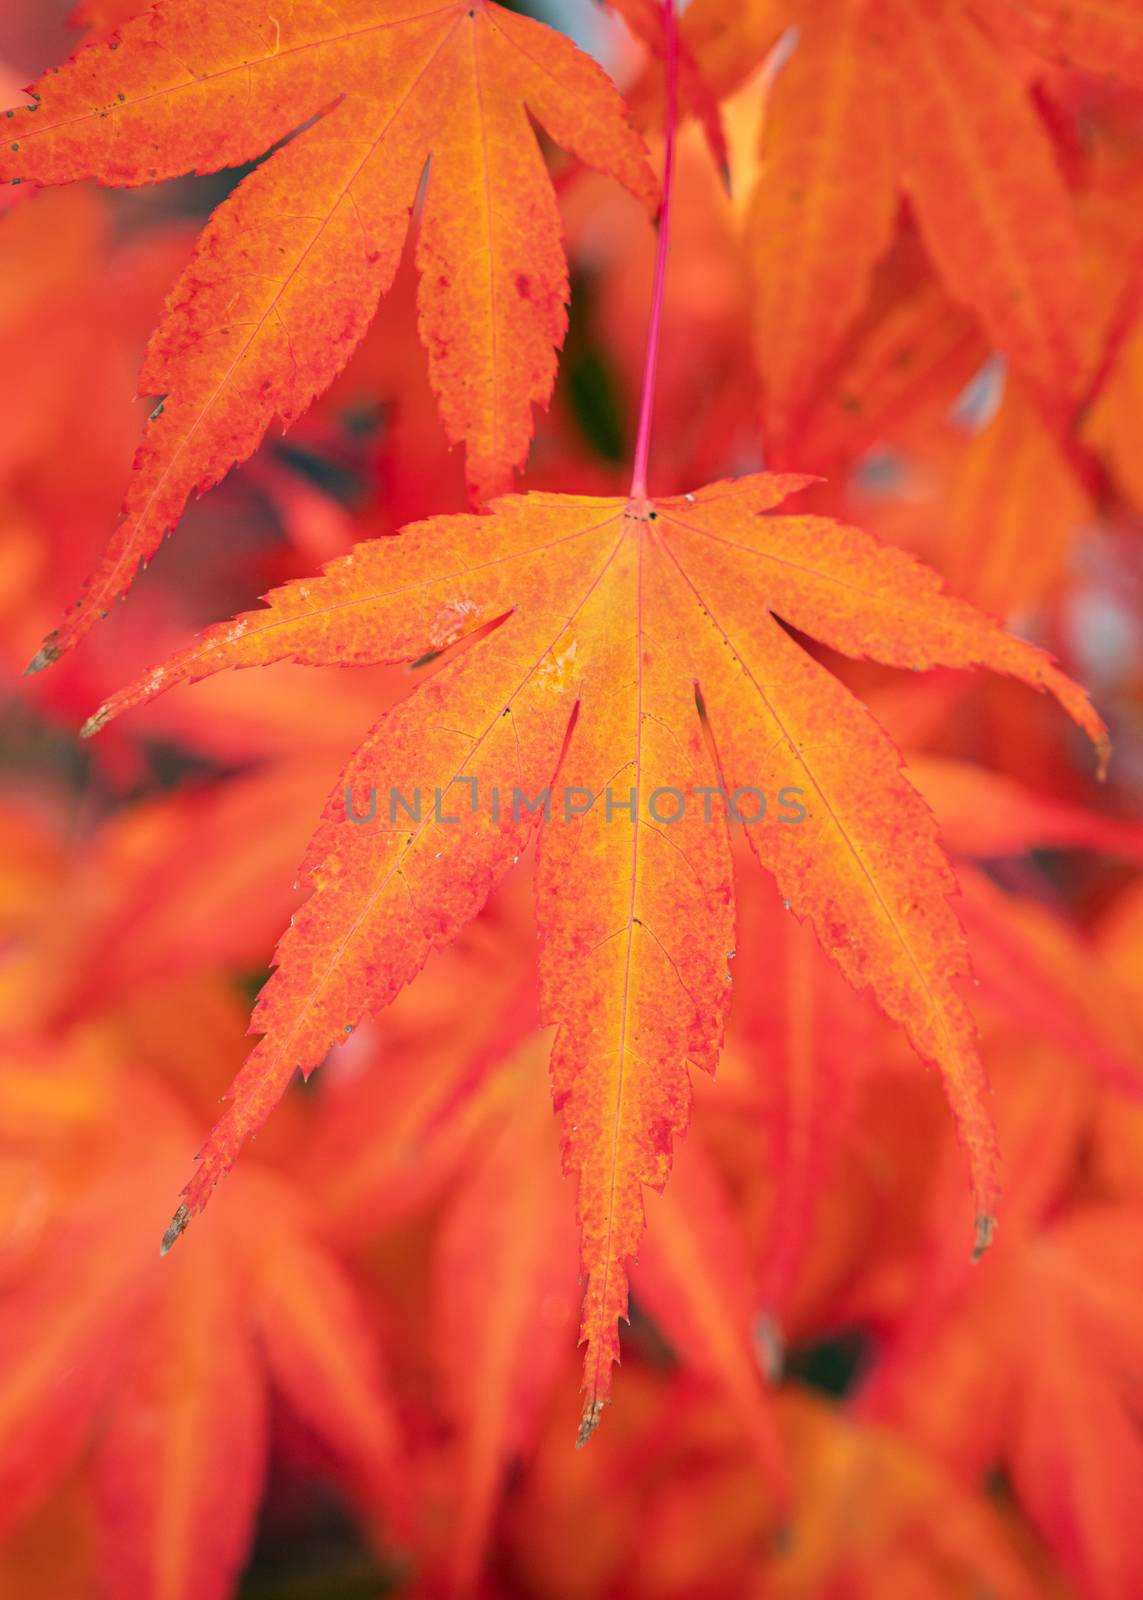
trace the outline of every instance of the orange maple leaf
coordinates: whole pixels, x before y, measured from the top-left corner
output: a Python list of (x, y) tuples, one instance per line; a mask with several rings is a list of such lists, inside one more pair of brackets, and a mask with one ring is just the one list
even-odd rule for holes
[[(978, 1273), (931, 1252), (920, 1258), (908, 1306), (854, 1407), (859, 1416), (893, 1424), (967, 1480), (1001, 1464), (1020, 1502), (1081, 1593), (1102, 1600), (1136, 1592), (1143, 1580), (1143, 1562), (1133, 1512), (1143, 1471), (1143, 1447), (1133, 1406), (1143, 1372), (1143, 1263), (1138, 1196), (1108, 1194), (1105, 1179), (1084, 1173), (1077, 1193), (1076, 1153), (1090, 1145), (1095, 1129), (1093, 1095), (1084, 1074), (1053, 1047), (1030, 1058), (1023, 1046), (997, 1065), (997, 1111), (1008, 1154), (1010, 1229)], [(947, 1184), (938, 1183), (929, 1206), (937, 1230), (948, 1204)], [(1118, 1121), (1131, 1114), (1128, 1103), (1117, 1097), (1109, 1102)]]
[[(1040, 652), (943, 590), (937, 575), (857, 530), (815, 517), (761, 516), (807, 480), (763, 474), (656, 501), (531, 494), (497, 500), (490, 515), (440, 517), (359, 547), (315, 579), (274, 590), (265, 609), (208, 630), (197, 644), (105, 704), (85, 730), (181, 681), (288, 658), (310, 664), (414, 661), (455, 644), (454, 656), (379, 722), (345, 770), (305, 859), (315, 890), (283, 937), (252, 1023), (264, 1036), (239, 1076), (165, 1241), (172, 1243), (300, 1069), (308, 1074), (367, 1010), (381, 1009), (474, 914), (535, 832), (543, 808), (537, 886), (543, 1015), (558, 1026), (551, 1069), (566, 1168), (577, 1175), (584, 1275), (585, 1409), (582, 1437), (590, 1435), (608, 1394), (631, 1263), (643, 1229), (643, 1184), (662, 1188), (690, 1107), (689, 1065), (713, 1072), (720, 1046), (735, 938), (727, 805), (745, 819), (755, 853), (852, 983), (870, 988), (925, 1058), (940, 1065), (972, 1167), (981, 1244), (990, 1234), (998, 1190), (996, 1152), (971, 1017), (956, 987), (967, 968), (963, 938), (947, 897), (955, 886), (928, 809), (902, 773), (899, 754), (857, 700), (789, 636), (785, 622), (842, 651), (903, 667), (987, 665), (1052, 692), (1101, 747), (1105, 729), (1083, 693)], [(760, 796), (785, 811), (758, 819)]]
[(532, 1450), (543, 1409), (558, 1374), (577, 1305), (572, 1197), (559, 1172), (552, 1121), (543, 1082), (539, 1038), (533, 1037), (506, 1069), (511, 1081), (507, 1104), (496, 1128), (477, 1150), (469, 1171), (450, 1187), (450, 1198), (434, 1256), (432, 1344), (446, 1400), (446, 1411), (458, 1431), (458, 1500), (449, 1538), (450, 1595), (470, 1595), (482, 1560), (502, 1479), (509, 1460)]
[[(517, 1563), (526, 1569), (539, 1592), (586, 1599), (601, 1594), (623, 1595), (626, 1600), (693, 1600), (696, 1595), (766, 1596), (770, 1600), (800, 1600), (820, 1596), (873, 1600), (889, 1594), (929, 1600), (982, 1592), (1001, 1600), (1036, 1600), (1051, 1590), (1035, 1581), (1002, 1511), (985, 1496), (885, 1428), (860, 1422), (811, 1392), (793, 1385), (777, 1398), (777, 1415), (797, 1488), (793, 1517), (781, 1516), (762, 1487), (731, 1408), (699, 1393), (684, 1374), (652, 1374), (646, 1366), (632, 1370), (617, 1412), (612, 1450), (574, 1461), (554, 1427), (542, 1443), (532, 1472), (524, 1476), (512, 1529)], [(598, 1536), (592, 1542), (581, 1536), (587, 1523)]]
[[(729, 156), (717, 97), (702, 74), (698, 71), (688, 48), (680, 40), (678, 49), (679, 96), (692, 106), (701, 123), (710, 152), (725, 182), (729, 182)], [(611, 0), (612, 7), (621, 14), (630, 29), (657, 57), (664, 58), (668, 49), (668, 26), (663, 8), (658, 0)]]
[(162, 397), (139, 450), (120, 523), (80, 602), (32, 663), (42, 668), (77, 641), (177, 523), (191, 490), (205, 491), (254, 451), (273, 419), (292, 424), (341, 370), (394, 278), (426, 161), (432, 158), (417, 240), (419, 328), (449, 439), (464, 442), (474, 497), (504, 490), (528, 451), (533, 404), (547, 404), (566, 327), (568, 280), (555, 195), (528, 122), (531, 112), (557, 142), (616, 178), (654, 209), (658, 189), (618, 93), (601, 70), (555, 30), (481, 0), (344, 0), (336, 9), (312, 0), (286, 8), (261, 0), (225, 7), (175, 0), (91, 44), (30, 88), (35, 104), (8, 112), (0, 163), (0, 180), (53, 184), (91, 177), (124, 187), (242, 164), (295, 134), (244, 180), (210, 220), (152, 341), (140, 378), (141, 392)]
[(825, 957), (809, 927), (795, 923), (770, 885), (746, 880), (738, 896), (740, 961), (768, 972), (768, 982), (747, 992), (735, 1010), (739, 1048), (749, 1063), (752, 1109), (765, 1139), (761, 1164), (769, 1177), (773, 1195), (763, 1245), (752, 1263), (762, 1345), (770, 1371), (780, 1370), (797, 1277), (814, 1237), (821, 1202), (856, 1118), (860, 1089), (883, 1039), (884, 1023), (866, 997), (854, 992)]
[[(745, 240), (754, 289), (756, 335), (770, 453), (783, 466), (830, 363), (868, 298), (872, 270), (888, 249), (899, 193), (909, 200), (927, 251), (954, 299), (971, 309), (989, 339), (1048, 403), (1061, 410), (1079, 405), (1095, 365), (1099, 317), (1074, 205), (1049, 135), (1015, 63), (989, 29), (999, 13), (1053, 11), (1053, 26), (1025, 17), (1022, 36), (1058, 52), (1063, 36), (1091, 40), (1093, 31), (1050, 0), (1009, 0), (1003, 5), (977, 5), (974, 0), (765, 0), (735, 8), (697, 0), (680, 18), (681, 35), (715, 92), (726, 93), (770, 52), (785, 26), (798, 29), (788, 61), (785, 46), (769, 60), (774, 75), (761, 130), (758, 169), (747, 210)], [(1124, 41), (1140, 31), (1127, 20), (1128, 0), (1107, 0), (1102, 52), (1110, 55), (1114, 11)]]
[[(62, 1481), (86, 1447), (94, 1484), (106, 1593), (220, 1600), (231, 1593), (252, 1537), (267, 1454), (271, 1387), (310, 1425), (355, 1481), (373, 1488), (400, 1519), (406, 1506), (397, 1478), (401, 1433), (364, 1309), (344, 1268), (322, 1242), (299, 1192), (268, 1168), (245, 1167), (217, 1226), (205, 1228), (174, 1274), (160, 1272), (147, 1245), (148, 1217), (169, 1181), (171, 1151), (187, 1136), (181, 1113), (165, 1090), (148, 1077), (122, 1074), (93, 1091), (92, 1150), (68, 1163), (77, 1192), (53, 1205), (42, 1237), (8, 1288), (0, 1315), (0, 1482), (4, 1531)], [(26, 1077), (66, 1129), (66, 1104), (45, 1063), (4, 1062), (5, 1096), (18, 1100)], [(146, 1122), (149, 1143), (142, 1158), (118, 1112), (127, 1097)], [(76, 1054), (73, 1037), (62, 1059)]]
[(655, 1207), (633, 1283), (638, 1303), (650, 1313), (685, 1366), (723, 1391), (754, 1450), (768, 1491), (781, 1509), (788, 1509), (790, 1497), (789, 1475), (758, 1357), (750, 1253), (718, 1167), (693, 1136), (680, 1154), (672, 1184)]
[(895, 443), (924, 439), (934, 430), (939, 432), (955, 402), (988, 359), (989, 347), (972, 317), (954, 305), (937, 279), (926, 270), (914, 231), (902, 229), (897, 245), (878, 273), (884, 288), (874, 295), (816, 393), (798, 431), (799, 469), (840, 477), (839, 470), (891, 437)]
[(1046, 130), (1017, 74), (957, 0), (925, 0), (919, 5), (877, 0), (882, 42), (895, 84), (900, 130), (902, 183), (916, 211), (922, 236), (952, 295), (973, 308), (991, 338), (1040, 389), (1057, 401), (1078, 400), (1092, 363), (1095, 322), (1077, 219)]
[(1002, 34), (1069, 67), (1143, 86), (1143, 14), (1134, 0), (1084, 0), (1080, 6), (1068, 0), (1002, 0), (996, 5), (990, 0), (970, 0), (984, 21)]
[(744, 241), (754, 294), (754, 320), (768, 441), (775, 452), (784, 452), (791, 430), (818, 386), (824, 364), (867, 301), (873, 265), (886, 253), (893, 236), (897, 204), (886, 74), (869, 27), (864, 0), (822, 0), (790, 60), (779, 73), (766, 109), (759, 178), (748, 205)]

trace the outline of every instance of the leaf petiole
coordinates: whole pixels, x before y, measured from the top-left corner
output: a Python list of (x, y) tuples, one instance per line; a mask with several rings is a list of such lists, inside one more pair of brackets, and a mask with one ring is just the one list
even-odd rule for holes
[(665, 148), (662, 186), (663, 198), (658, 224), (657, 250), (644, 370), (639, 421), (630, 495), (632, 501), (645, 501), (647, 494), (646, 480), (669, 243), (669, 230), (677, 116), (677, 94), (679, 47), (675, 0), (663, 0), (665, 41)]

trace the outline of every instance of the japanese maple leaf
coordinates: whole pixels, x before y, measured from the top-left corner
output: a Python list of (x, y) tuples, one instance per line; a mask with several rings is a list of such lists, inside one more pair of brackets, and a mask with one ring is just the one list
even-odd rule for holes
[[(530, 1016), (521, 1041), (519, 1000), (511, 994), (522, 948), (500, 927), (491, 939), (486, 912), (372, 1028), (376, 1063), (329, 1083), (308, 1138), (299, 1186), (316, 1196), (324, 1228), (346, 1239), (389, 1226), (408, 1209), (445, 1206), (433, 1253), (429, 1341), (441, 1376), (444, 1411), (452, 1427), (449, 1476), (455, 1498), (446, 1546), (436, 1556), (449, 1565), (448, 1594), (468, 1594), (483, 1559), (509, 1461), (532, 1456), (553, 1389), (566, 1373), (567, 1338), (577, 1306), (574, 1192), (561, 1176), (544, 1070), (548, 1044)], [(636, 1292), (685, 1366), (725, 1389), (758, 1453), (770, 1493), (780, 1495), (784, 1482), (772, 1416), (751, 1343), (752, 1308), (746, 1243), (715, 1166), (693, 1137), (656, 1212), (641, 1260)], [(492, 1058), (491, 1071), (473, 1071), (476, 1054)], [(507, 1058), (497, 1040), (516, 1042)]]
[(740, 1596), (755, 1600), (881, 1600), (888, 1595), (924, 1600), (986, 1595), (999, 1600), (1032, 1600), (1052, 1591), (1034, 1582), (1012, 1530), (994, 1504), (887, 1429), (857, 1423), (843, 1408), (792, 1385), (778, 1397), (778, 1417), (796, 1481), (793, 1517), (778, 1515), (741, 1443), (740, 1422), (726, 1402), (700, 1394), (683, 1373), (653, 1375), (638, 1366), (632, 1371), (614, 1421), (617, 1434), (608, 1451), (574, 1460), (553, 1427), (518, 1486), (517, 1506), (506, 1528), (517, 1567), (527, 1571), (539, 1593), (571, 1596), (622, 1595), (627, 1600), (695, 1600), (696, 1596)]
[(792, 54), (774, 59), (777, 73), (766, 107), (743, 233), (755, 297), (755, 328), (768, 442), (775, 460), (787, 456), (840, 347), (869, 297), (874, 269), (887, 253), (901, 192), (910, 203), (928, 253), (951, 295), (972, 311), (991, 341), (1054, 409), (1078, 406), (1093, 368), (1098, 316), (1074, 205), (1045, 124), (1003, 42), (1020, 15), (1022, 41), (1055, 54), (1081, 38), (1089, 48), (1072, 50), (1077, 63), (1110, 65), (1118, 42), (1126, 61), (1136, 61), (1140, 31), (1129, 0), (1115, 0), (1090, 10), (1045, 0), (769, 0), (728, 7), (719, 0), (696, 0), (681, 17), (681, 36), (715, 92), (724, 93), (764, 58), (787, 27), (798, 29)]
[(653, 1317), (683, 1366), (722, 1391), (752, 1448), (769, 1495), (778, 1507), (788, 1508), (791, 1488), (783, 1447), (776, 1428), (771, 1395), (767, 1394), (756, 1334), (757, 1316), (749, 1242), (721, 1173), (700, 1139), (692, 1137), (679, 1155), (671, 1185), (655, 1203), (645, 1243), (632, 1280), (639, 1305)]
[(221, 6), (197, 0), (169, 0), (90, 45), (30, 88), (35, 104), (8, 112), (0, 155), (0, 181), (54, 184), (90, 177), (124, 187), (251, 162), (286, 139), (214, 213), (168, 303), (139, 377), (142, 392), (162, 397), (139, 449), (121, 521), (81, 600), (32, 665), (41, 668), (77, 641), (178, 521), (191, 490), (206, 490), (254, 451), (275, 416), (288, 427), (340, 372), (394, 278), (426, 161), (431, 163), (417, 238), (418, 322), (449, 439), (466, 443), (469, 480), (476, 498), (507, 488), (530, 443), (532, 404), (547, 404), (566, 327), (567, 271), (554, 192), (529, 125), (530, 112), (562, 146), (614, 176), (653, 208), (658, 190), (618, 93), (600, 69), (554, 30), (483, 0), (303, 0), (287, 7), (260, 0)]
[(561, 1180), (550, 1111), (537, 1056), (542, 1042), (535, 1035), (507, 1071), (513, 1081), (499, 1126), (480, 1146), (468, 1172), (453, 1184), (433, 1263), (431, 1344), (441, 1378), (446, 1412), (456, 1429), (456, 1510), (448, 1536), (449, 1594), (469, 1595), (481, 1566), (505, 1471), (512, 1457), (532, 1452), (546, 1402), (560, 1371), (576, 1309), (574, 1218), (570, 1187)]
[(853, 1127), (859, 1103), (859, 1088), (882, 1042), (884, 1024), (866, 997), (853, 992), (825, 957), (808, 927), (796, 924), (771, 886), (747, 879), (738, 895), (739, 961), (766, 965), (771, 981), (746, 993), (735, 1012), (740, 1047), (749, 1063), (755, 1115), (765, 1138), (762, 1164), (771, 1177), (773, 1200), (762, 1249), (750, 1265), (770, 1363), (780, 1365), (788, 1312), (799, 1272), (814, 1238), (821, 1201)]
[(956, 985), (967, 969), (963, 938), (947, 898), (954, 885), (928, 809), (904, 777), (896, 750), (858, 701), (789, 635), (787, 623), (844, 652), (904, 667), (988, 665), (1052, 692), (1098, 743), (1106, 736), (1085, 695), (1040, 652), (943, 590), (938, 576), (858, 530), (815, 517), (762, 516), (807, 480), (761, 474), (660, 501), (534, 494), (498, 499), (489, 515), (443, 516), (359, 547), (315, 579), (274, 590), (265, 609), (207, 631), (195, 645), (104, 705), (85, 730), (180, 681), (287, 658), (310, 664), (414, 661), (455, 643), (455, 656), (380, 720), (347, 767), (305, 859), (315, 890), (282, 939), (252, 1024), (264, 1037), (244, 1067), (166, 1238), (171, 1244), (300, 1069), (307, 1074), (367, 1011), (383, 1007), (476, 912), (539, 826), (537, 889), (543, 1018), (558, 1027), (550, 1065), (567, 1169), (577, 1175), (584, 1276), (585, 1438), (607, 1398), (631, 1263), (643, 1228), (643, 1184), (662, 1188), (690, 1107), (689, 1066), (713, 1072), (720, 1046), (734, 942), (733, 883), (723, 791), (744, 819), (755, 853), (852, 983), (869, 987), (925, 1058), (940, 1065), (972, 1167), (980, 1242), (987, 1241), (997, 1197), (996, 1153), (970, 1015)]
[[(858, 1414), (897, 1427), (969, 1481), (1002, 1466), (1018, 1500), (1075, 1581), (1077, 1592), (1101, 1599), (1138, 1592), (1143, 1568), (1133, 1508), (1143, 1476), (1143, 1442), (1135, 1413), (1143, 1367), (1143, 1240), (1138, 1195), (1120, 1193), (1092, 1161), (1098, 1106), (1088, 1074), (1058, 1045), (1030, 1047), (1027, 1039), (994, 1040), (995, 1109), (1006, 1153), (1006, 1223), (996, 1249), (977, 1270), (950, 1254), (946, 1221), (954, 1197), (952, 1163), (938, 1156), (923, 1213), (926, 1246), (918, 1251), (905, 1305), (852, 1407)], [(1117, 1121), (1129, 1119), (1134, 1107), (1117, 1097), (1109, 1102)]]
[[(232, 1593), (252, 1538), (266, 1465), (270, 1390), (286, 1400), (361, 1487), (370, 1487), (398, 1518), (405, 1506), (398, 1484), (399, 1429), (364, 1308), (344, 1268), (320, 1240), (297, 1190), (266, 1168), (245, 1168), (216, 1227), (206, 1227), (174, 1275), (159, 1271), (147, 1239), (148, 1217), (167, 1184), (172, 1146), (186, 1136), (181, 1113), (153, 1079), (118, 1074), (112, 1092), (102, 1085), (91, 1095), (112, 1117), (105, 1145), (68, 1165), (77, 1193), (55, 1213), (0, 1306), (0, 1481), (5, 1531), (64, 1478), (87, 1451), (100, 1538), (101, 1594), (221, 1600)], [(38, 1079), (33, 1092), (43, 1098), (50, 1073), (5, 1060), (1, 1072), (6, 1097), (19, 1104), (23, 1076)], [(146, 1121), (148, 1140), (142, 1159), (118, 1113), (126, 1096)], [(4, 1205), (43, 1205), (50, 1186), (33, 1182)], [(5, 1230), (17, 1237), (12, 1215), (4, 1215)], [(58, 1095), (52, 1113), (70, 1102)]]
[(1029, 1575), (1022, 1555), (997, 1510), (978, 1489), (960, 1484), (937, 1463), (889, 1430), (855, 1420), (844, 1408), (828, 1407), (818, 1398), (793, 1389), (784, 1399), (783, 1412), (802, 1500), (789, 1536), (773, 1559), (765, 1589), (779, 1600), (810, 1594), (845, 1595), (855, 1600), (874, 1600), (885, 1593), (935, 1598), (955, 1593), (987, 1594), (1011, 1600), (1029, 1600), (1043, 1592)]
[(1133, 0), (1088, 0), (1078, 6), (1066, 0), (1001, 0), (997, 6), (986, 0), (971, 0), (980, 15), (1003, 34), (1009, 35), (1017, 42), (1073, 68), (1143, 87), (1143, 15)]
[[(681, 97), (692, 106), (701, 123), (709, 149), (725, 181), (729, 182), (729, 157), (717, 97), (701, 73), (697, 70), (688, 48), (680, 40), (678, 65)], [(611, 0), (612, 6), (624, 19), (630, 29), (660, 58), (666, 53), (666, 23), (664, 10), (657, 0)]]

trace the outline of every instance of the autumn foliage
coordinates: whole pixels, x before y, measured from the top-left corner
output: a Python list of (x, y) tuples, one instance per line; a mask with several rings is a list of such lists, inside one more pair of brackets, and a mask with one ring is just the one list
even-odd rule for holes
[(0, 803), (0, 1595), (41, 1600), (338, 1600), (377, 1595), (534, 1600), (921, 1600), (949, 1596), (1129, 1600), (1143, 1592), (1143, 16), (1138, 0), (561, 0), (82, 0), (9, 0), (0, 32), (0, 600), (9, 677)]

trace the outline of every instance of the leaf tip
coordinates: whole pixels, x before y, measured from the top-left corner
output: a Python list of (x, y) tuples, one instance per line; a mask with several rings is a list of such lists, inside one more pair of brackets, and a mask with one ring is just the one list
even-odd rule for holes
[(192, 1215), (186, 1203), (179, 1205), (162, 1239), (160, 1247), (160, 1257), (166, 1256), (188, 1226)]
[(61, 652), (57, 644), (58, 634), (54, 632), (48, 635), (40, 649), (25, 669), (25, 675), (35, 675), (52, 665), (58, 658)]
[(598, 1428), (605, 1402), (600, 1398), (593, 1396), (585, 1407), (576, 1438), (576, 1448), (580, 1449), (584, 1447)]
[(997, 1222), (995, 1216), (988, 1214), (979, 1214), (976, 1220), (976, 1229), (972, 1260), (975, 1263), (981, 1260), (991, 1245), (996, 1232)]
[(794, 1531), (792, 1525), (786, 1521), (782, 1521), (774, 1529), (771, 1539), (771, 1549), (774, 1556), (783, 1557), (790, 1555), (794, 1548)]
[(758, 1318), (755, 1329), (755, 1351), (759, 1366), (768, 1382), (780, 1383), (785, 1367), (785, 1342), (778, 1319), (772, 1312), (763, 1312)]
[(102, 729), (110, 719), (111, 714), (109, 706), (104, 704), (83, 723), (80, 729), (79, 735), (82, 740), (90, 739)]
[(1104, 730), (1096, 739), (1094, 743), (1096, 759), (1096, 774), (1098, 782), (1103, 783), (1106, 779), (1112, 751), (1112, 746), (1109, 734)]

